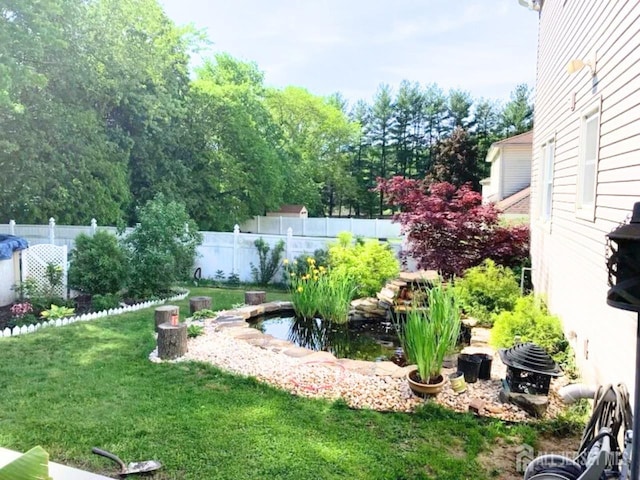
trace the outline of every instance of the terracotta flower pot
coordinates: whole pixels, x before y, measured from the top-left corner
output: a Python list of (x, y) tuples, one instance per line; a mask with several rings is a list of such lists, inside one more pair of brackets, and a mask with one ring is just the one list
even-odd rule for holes
[(437, 377), (435, 382), (431, 383), (423, 383), (418, 374), (417, 369), (412, 369), (407, 375), (409, 385), (414, 394), (421, 396), (435, 395), (442, 391), (446, 379), (441, 375)]

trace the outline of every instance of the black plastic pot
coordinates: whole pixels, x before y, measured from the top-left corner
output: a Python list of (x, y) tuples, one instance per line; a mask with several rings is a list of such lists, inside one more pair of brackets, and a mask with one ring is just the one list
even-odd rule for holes
[(460, 354), (458, 357), (458, 371), (461, 371), (464, 375), (465, 381), (468, 383), (473, 383), (477, 382), (481, 364), (482, 360), (478, 355), (464, 354)]
[(480, 358), (481, 362), (479, 371), (478, 378), (482, 380), (490, 380), (491, 378), (492, 356), (487, 354), (475, 354), (475, 356)]

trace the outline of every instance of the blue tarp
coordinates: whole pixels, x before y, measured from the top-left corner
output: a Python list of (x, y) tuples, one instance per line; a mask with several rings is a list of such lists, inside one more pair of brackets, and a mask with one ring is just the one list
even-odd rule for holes
[(28, 248), (28, 242), (23, 238), (11, 235), (0, 235), (0, 260), (4, 260), (12, 258), (14, 251), (21, 250)]

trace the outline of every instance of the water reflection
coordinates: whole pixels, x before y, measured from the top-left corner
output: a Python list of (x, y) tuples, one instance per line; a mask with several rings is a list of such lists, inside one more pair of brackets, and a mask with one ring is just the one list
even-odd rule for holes
[(365, 360), (389, 360), (399, 344), (393, 325), (389, 322), (364, 322), (360, 321), (343, 324), (337, 324), (320, 319), (308, 319), (292, 317), (276, 317), (263, 319), (252, 323), (252, 327), (280, 339), (287, 340), (299, 346), (313, 350), (330, 352), (338, 358), (347, 358)]

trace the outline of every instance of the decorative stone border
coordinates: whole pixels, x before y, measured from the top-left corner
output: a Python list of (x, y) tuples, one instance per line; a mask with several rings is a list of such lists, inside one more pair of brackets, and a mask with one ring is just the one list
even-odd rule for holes
[(163, 304), (168, 301), (173, 301), (182, 300), (190, 294), (189, 290), (184, 290), (183, 292), (174, 296), (165, 299), (143, 302), (114, 309), (105, 310), (98, 312), (89, 313), (71, 317), (67, 317), (60, 319), (41, 322), (35, 324), (12, 327), (14, 329), (6, 328), (0, 331), (0, 337), (8, 337), (22, 335), (34, 332), (42, 328), (63, 326), (77, 322), (88, 321), (112, 315), (118, 315), (151, 307), (152, 306)]
[(329, 352), (323, 351), (316, 351), (300, 347), (288, 341), (278, 339), (250, 327), (249, 321), (254, 318), (269, 314), (289, 311), (293, 311), (293, 303), (285, 301), (275, 301), (257, 305), (245, 306), (231, 310), (221, 312), (211, 320), (207, 320), (206, 324), (221, 330), (227, 335), (238, 340), (242, 340), (250, 344), (308, 362), (320, 362), (335, 363), (346, 370), (366, 375), (399, 378), (404, 378), (411, 367), (400, 367), (390, 361), (380, 361), (376, 362), (341, 358), (337, 358)]

